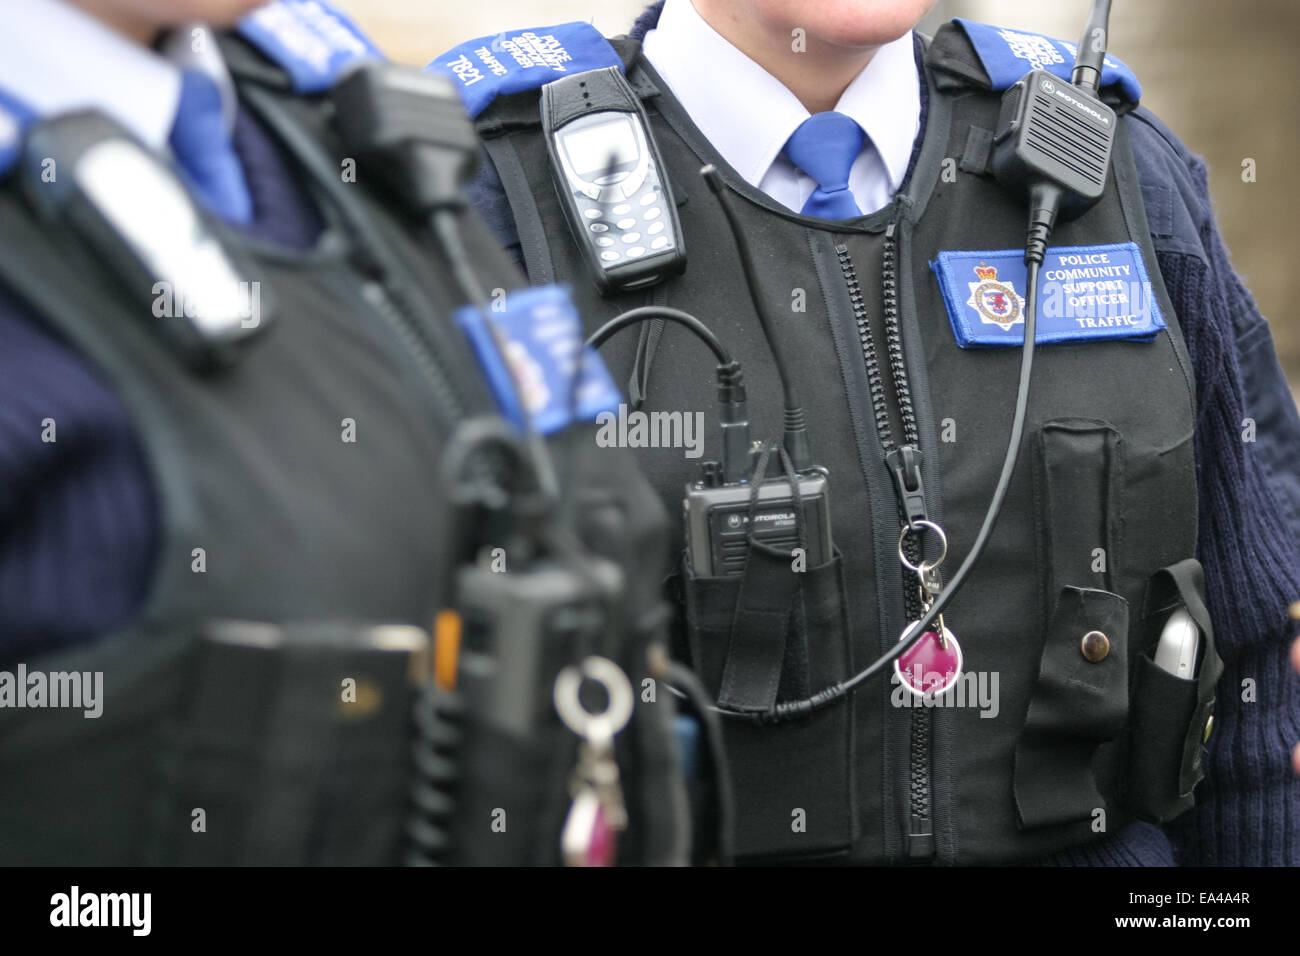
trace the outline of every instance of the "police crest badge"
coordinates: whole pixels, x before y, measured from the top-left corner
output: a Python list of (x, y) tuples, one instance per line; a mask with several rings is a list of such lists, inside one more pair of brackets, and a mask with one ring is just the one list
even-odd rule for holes
[(966, 303), (979, 313), (984, 323), (997, 325), (1005, 331), (1024, 320), (1024, 299), (1016, 292), (1012, 283), (998, 280), (997, 268), (981, 264), (972, 268), (979, 281), (968, 283), (972, 294)]

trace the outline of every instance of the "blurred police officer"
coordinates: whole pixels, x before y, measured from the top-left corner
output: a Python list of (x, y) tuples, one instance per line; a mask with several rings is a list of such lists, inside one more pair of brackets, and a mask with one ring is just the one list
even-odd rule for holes
[[(451, 311), (481, 289), (516, 289), (523, 279), (472, 215), (460, 223), (459, 254), (364, 171), (341, 141), (328, 93), (343, 73), (380, 57), (352, 23), (323, 4), (245, 0), (33, 0), (0, 9), (0, 672), (0, 857), (9, 862), (392, 862), (400, 857), (410, 755), (406, 660), (420, 650), (409, 626), (429, 627), (446, 594), (450, 528), (442, 452), (461, 422), (495, 414), (496, 404)], [(472, 134), (448, 88), (443, 139), (472, 159)], [(56, 674), (76, 675), (85, 709), (69, 709), (67, 675), (53, 698)], [(455, 209), (455, 176), (439, 180), (436, 201)], [(653, 536), (660, 516), (626, 507)], [(340, 708), (340, 681), (352, 682), (354, 709)], [(629, 475), (607, 506), (636, 491)], [(404, 91), (429, 93), (418, 73)]]
[[(1287, 525), (1290, 488), (1268, 469), (1284, 473), (1297, 420), (1263, 322), (1230, 264), (1211, 213), (1203, 163), (1137, 101), (1139, 84), (1122, 65), (1108, 64), (1101, 93), (1122, 116), (1107, 192), (1085, 216), (1058, 225), (1050, 244), (1071, 253), (1078, 278), (1147, 274), (1159, 334), (1085, 322), (1044, 341), (1042, 315), (1026, 438), (1001, 518), (982, 559), (945, 614), (971, 669), (1001, 674), (1001, 709), (899, 707), (899, 687), (869, 682), (806, 721), (755, 730), (743, 721), (726, 722), (738, 802), (737, 853), (753, 859), (839, 859), (863, 862), (1300, 863), (1300, 791), (1286, 769), (1300, 718), (1286, 657), (1286, 603), (1300, 592), (1300, 556)], [(721, 211), (697, 177), (702, 162), (716, 164), (758, 261), (759, 292), (781, 316), (772, 344), (794, 368), (819, 464), (830, 466), (833, 536), (842, 555), (850, 635), (846, 654), (832, 628), (813, 633), (768, 676), (785, 704), (854, 674), (892, 645), (918, 611), (915, 576), (899, 566), (899, 533), (919, 511), (899, 511), (884, 451), (909, 445), (925, 490), (910, 503), (946, 530), (950, 555), (966, 555), (989, 501), (1010, 421), (1018, 350), (1003, 347), (1024, 306), (1019, 267), (1026, 209), (990, 175), (1001, 92), (1032, 67), (1056, 68), (1068, 83), (1071, 52), (1043, 36), (954, 21), (929, 39), (912, 33), (928, 0), (847, 0), (809, 5), (788, 0), (667, 0), (647, 8), (629, 35), (603, 47), (575, 23), (466, 42), (430, 64), (460, 77), (491, 160), (472, 191), (479, 209), (534, 279), (571, 281), (591, 322), (636, 304), (672, 305), (701, 316), (746, 364), (755, 420), (775, 424), (782, 414), (772, 366)], [(645, 291), (600, 296), (555, 197), (535, 89), (564, 75), (617, 65), (648, 112), (678, 207), (689, 257), (685, 273)], [(670, 324), (607, 346), (609, 364), (646, 408), (708, 408), (706, 354)], [(691, 662), (717, 684), (745, 635), (734, 632), (729, 607), (708, 607), (727, 582), (693, 578), (684, 569)], [(1198, 678), (1180, 682), (1154, 661), (1173, 608), (1190, 611), (1201, 635)], [(696, 474), (678, 455), (646, 449), (641, 460), (670, 508)], [(1242, 443), (1244, 390), (1258, 415), (1268, 466)], [(622, 254), (617, 222), (589, 226), (612, 256)], [(1225, 666), (1210, 734), (1216, 644)], [(788, 695), (790, 671), (802, 671), (803, 693)], [(1260, 690), (1242, 704), (1247, 678)]]

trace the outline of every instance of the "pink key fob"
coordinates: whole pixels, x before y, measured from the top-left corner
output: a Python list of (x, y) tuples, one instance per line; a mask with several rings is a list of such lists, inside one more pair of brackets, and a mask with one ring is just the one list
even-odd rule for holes
[[(944, 626), (942, 643), (936, 630), (928, 630), (920, 640), (894, 661), (894, 668), (900, 682), (910, 692), (917, 697), (936, 696), (945, 693), (955, 685), (962, 672), (963, 661), (960, 646), (952, 632)], [(913, 631), (918, 621), (912, 621), (900, 637), (900, 642), (906, 639)]]

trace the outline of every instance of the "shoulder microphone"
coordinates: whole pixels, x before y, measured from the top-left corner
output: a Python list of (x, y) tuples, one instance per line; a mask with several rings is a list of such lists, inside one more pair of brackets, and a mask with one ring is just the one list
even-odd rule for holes
[(993, 143), (992, 170), (999, 183), (1015, 193), (1029, 197), (1031, 204), (1031, 227), (1026, 253), (1041, 260), (1047, 233), (1056, 222), (1055, 204), (1064, 218), (1076, 218), (1097, 202), (1104, 192), (1117, 123), (1115, 111), (1097, 96), (1105, 56), (1110, 0), (1096, 0), (1081, 39), (1073, 71), (1074, 83), (1069, 85), (1047, 70), (1033, 69), (1004, 93)]

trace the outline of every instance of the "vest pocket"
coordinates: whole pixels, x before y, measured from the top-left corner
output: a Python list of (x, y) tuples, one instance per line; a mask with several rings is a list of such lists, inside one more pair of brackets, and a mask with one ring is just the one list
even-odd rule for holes
[[(761, 714), (778, 702), (802, 699), (848, 676), (847, 611), (840, 553), (822, 565), (795, 573), (790, 552), (770, 548), (751, 539), (745, 571), (741, 576), (704, 577), (684, 568), (683, 579), (688, 637), (693, 666), (711, 697), (727, 708)], [(735, 798), (735, 856), (751, 859), (775, 855), (817, 856), (847, 851), (851, 842), (850, 783), (850, 707), (841, 702), (802, 718), (769, 724), (723, 715), (723, 736)]]
[(1062, 418), (1044, 422), (1035, 439), (1034, 486), (1037, 553), (1043, 591), (1052, 602), (1044, 609), (1048, 626), (1024, 724), (1014, 752), (1013, 790), (1019, 828), (1024, 829), (1088, 821), (1096, 809), (1107, 807), (1092, 768), (1097, 749), (1119, 737), (1128, 716), (1128, 601), (1108, 588), (1118, 575), (1125, 444), (1119, 430), (1105, 420)]
[(1092, 762), (1098, 747), (1116, 738), (1125, 724), (1128, 710), (1128, 666), (1127, 661), (1128, 603), (1122, 596), (1108, 591), (1066, 585), (1061, 588), (1049, 626), (1026, 720), (1016, 746), (1014, 758), (1014, 794), (1020, 829), (1088, 820), (1096, 809), (1107, 806), (1093, 775)]
[[(1202, 753), (1215, 702), (1215, 687), (1224, 667), (1215, 649), (1213, 630), (1204, 601), (1203, 571), (1196, 559), (1188, 559), (1157, 572), (1148, 584), (1141, 626), (1142, 653), (1137, 656), (1124, 804), (1139, 818), (1161, 823), (1175, 818), (1193, 806), (1195, 785), (1203, 778)], [(1200, 638), (1194, 677), (1178, 677), (1157, 665), (1153, 659), (1163, 630), (1172, 615), (1184, 609), (1195, 622)]]
[[(215, 620), (180, 628), (202, 636), (190, 670), (182, 676), (183, 703), (161, 727), (148, 830), (151, 862), (169, 865), (390, 865), (400, 862), (411, 789), (412, 746), (410, 724), (416, 692), (414, 656), (426, 654), (424, 632), (405, 627), (380, 640), (380, 631), (336, 621), (296, 621), (284, 625)], [(206, 836), (190, 831), (195, 808), (202, 809)]]

